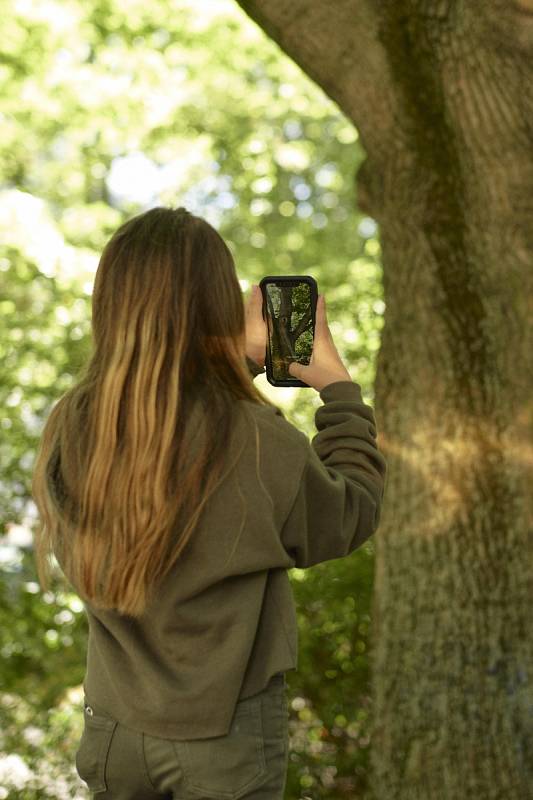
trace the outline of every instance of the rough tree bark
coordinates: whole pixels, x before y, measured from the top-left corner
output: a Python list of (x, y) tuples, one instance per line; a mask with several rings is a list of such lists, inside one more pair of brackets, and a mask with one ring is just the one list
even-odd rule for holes
[(238, 4), (339, 106), (357, 127), (367, 156), (356, 178), (358, 206), (379, 222), (384, 274), (385, 323), (377, 365), (375, 407), (381, 445), (389, 464), (384, 510), (376, 541), (372, 663), (375, 725), (372, 743), (372, 786), (377, 800), (528, 800), (533, 797), (533, 344), (533, 1), (373, 0), (241, 0)]

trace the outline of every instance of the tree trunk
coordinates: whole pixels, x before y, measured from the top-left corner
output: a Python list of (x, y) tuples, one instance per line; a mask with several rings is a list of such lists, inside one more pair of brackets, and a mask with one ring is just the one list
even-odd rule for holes
[(349, 0), (327, 3), (316, 0), (244, 0), (238, 3), (335, 102), (357, 127), (367, 158), (357, 176), (358, 206), (380, 224), (386, 314), (376, 372), (375, 407), (380, 444), (389, 466), (382, 520), (377, 534), (372, 657), (373, 692), (372, 787), (377, 800), (531, 800), (533, 796), (533, 333), (533, 0), (479, 3)]

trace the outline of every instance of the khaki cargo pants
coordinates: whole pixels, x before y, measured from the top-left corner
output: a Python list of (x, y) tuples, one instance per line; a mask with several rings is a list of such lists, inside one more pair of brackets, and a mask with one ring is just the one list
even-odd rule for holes
[(97, 800), (235, 800), (283, 800), (287, 774), (288, 756), (288, 705), (285, 674), (281, 672), (273, 676), (266, 688), (254, 696), (238, 701), (228, 735), (199, 740), (182, 741), (155, 737), (126, 727), (107, 714), (104, 709), (89, 706), (84, 697), (84, 727), (75, 758), (77, 772)]

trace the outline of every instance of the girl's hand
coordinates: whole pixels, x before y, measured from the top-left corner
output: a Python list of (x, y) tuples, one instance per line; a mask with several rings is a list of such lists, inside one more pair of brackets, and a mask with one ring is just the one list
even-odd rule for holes
[(245, 325), (246, 355), (257, 363), (262, 368), (265, 364), (265, 357), (268, 331), (266, 323), (262, 315), (262, 293), (258, 285), (252, 285), (250, 294), (245, 306)]

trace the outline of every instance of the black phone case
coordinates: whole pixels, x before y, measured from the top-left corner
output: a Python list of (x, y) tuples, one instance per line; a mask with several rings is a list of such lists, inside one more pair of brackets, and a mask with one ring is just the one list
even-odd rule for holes
[[(307, 283), (310, 288), (312, 332), (313, 343), (314, 343), (316, 312), (318, 293), (317, 283), (313, 277), (306, 275), (300, 276), (266, 276), (262, 278), (259, 284), (261, 290), (263, 301), (262, 311), (263, 319), (267, 320), (266, 309), (267, 298), (266, 291), (266, 284), (272, 283), (277, 285)], [(277, 386), (293, 386), (307, 388), (311, 388), (307, 384), (300, 380), (290, 376), (281, 380), (274, 378), (273, 373), (271, 345), (271, 333), (267, 322), (267, 343), (265, 364), (266, 370), (266, 377), (270, 384)]]

